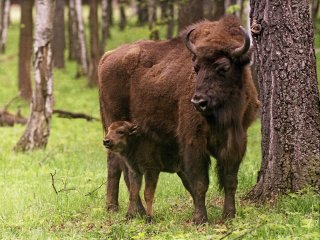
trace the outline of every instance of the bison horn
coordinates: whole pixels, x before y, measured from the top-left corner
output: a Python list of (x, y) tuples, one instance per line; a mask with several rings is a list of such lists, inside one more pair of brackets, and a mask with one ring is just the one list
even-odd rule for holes
[(185, 45), (190, 51), (191, 52), (195, 55), (196, 55), (196, 49), (194, 45), (195, 44), (192, 44), (189, 38), (191, 33), (196, 29), (194, 28), (192, 28), (186, 35), (185, 40), (184, 38), (184, 43)]
[(243, 46), (236, 48), (232, 53), (233, 56), (238, 57), (242, 56), (244, 54), (249, 50), (250, 46), (250, 38), (247, 32), (243, 26), (240, 26), (240, 30), (241, 29), (244, 36), (245, 37)]

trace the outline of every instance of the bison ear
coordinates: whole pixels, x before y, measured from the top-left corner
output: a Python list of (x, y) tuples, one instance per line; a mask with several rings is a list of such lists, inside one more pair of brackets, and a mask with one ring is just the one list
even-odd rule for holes
[(139, 130), (138, 126), (136, 124), (132, 124), (132, 125), (129, 130), (129, 135), (134, 135), (138, 134)]

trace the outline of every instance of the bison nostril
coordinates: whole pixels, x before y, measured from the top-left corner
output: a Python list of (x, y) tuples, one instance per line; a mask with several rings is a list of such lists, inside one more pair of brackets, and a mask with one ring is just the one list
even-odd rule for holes
[(202, 108), (206, 108), (208, 103), (206, 100), (203, 100), (199, 102), (198, 105)]
[(199, 110), (203, 111), (207, 110), (208, 105), (208, 101), (204, 99), (200, 98), (202, 99), (193, 98), (191, 101), (196, 109), (199, 111)]
[(103, 145), (106, 147), (110, 147), (112, 145), (112, 141), (110, 139), (107, 139), (103, 140)]

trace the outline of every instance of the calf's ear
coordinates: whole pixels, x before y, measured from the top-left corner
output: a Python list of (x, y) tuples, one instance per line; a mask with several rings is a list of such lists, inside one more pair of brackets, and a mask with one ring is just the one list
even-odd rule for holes
[(129, 135), (139, 134), (138, 133), (138, 126), (134, 124), (133, 123), (129, 130)]

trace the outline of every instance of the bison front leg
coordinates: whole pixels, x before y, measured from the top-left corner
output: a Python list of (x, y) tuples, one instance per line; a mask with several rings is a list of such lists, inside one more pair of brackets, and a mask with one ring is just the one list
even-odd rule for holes
[(235, 195), (237, 187), (238, 182), (237, 177), (240, 163), (233, 163), (235, 164), (230, 164), (223, 166), (220, 167), (222, 172), (223, 172), (222, 183), (224, 189), (225, 195), (223, 211), (223, 219), (235, 218), (236, 209), (235, 206)]
[(158, 179), (160, 172), (155, 170), (154, 171), (150, 170), (147, 170), (145, 174), (145, 188), (144, 195), (147, 207), (147, 221), (150, 222), (153, 220), (153, 205), (154, 197), (158, 180)]
[(107, 185), (106, 206), (108, 211), (117, 211), (118, 209), (118, 203), (119, 185), (122, 169), (119, 161), (122, 161), (116, 155), (111, 152), (108, 152), (108, 168)]
[(128, 210), (126, 216), (129, 220), (130, 219), (137, 216), (138, 215), (143, 216), (141, 215), (145, 215), (146, 212), (141, 202), (141, 199), (139, 194), (140, 192), (142, 181), (142, 175), (138, 173), (133, 172), (129, 170), (130, 189), (129, 196), (129, 205)]
[(194, 156), (194, 149), (190, 153), (186, 155), (186, 158), (184, 162), (184, 168), (183, 172), (184, 172), (187, 179), (190, 184), (191, 191), (190, 191), (193, 198), (195, 208), (194, 212), (194, 216), (193, 220), (195, 224), (202, 224), (208, 221), (206, 208), (205, 203), (206, 193), (208, 189), (209, 181), (208, 171), (210, 160), (209, 156), (204, 156), (200, 157)]

